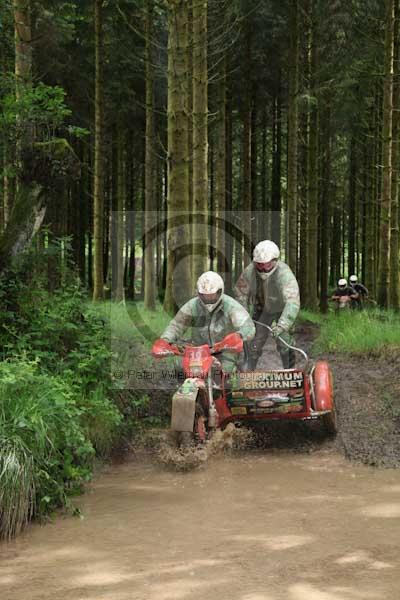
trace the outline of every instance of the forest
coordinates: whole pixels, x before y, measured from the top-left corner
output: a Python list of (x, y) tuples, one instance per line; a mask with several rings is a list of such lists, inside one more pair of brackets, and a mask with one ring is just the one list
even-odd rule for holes
[[(160, 391), (115, 380), (115, 369), (151, 367), (150, 348), (179, 307), (194, 296), (199, 274), (212, 269), (223, 277), (227, 294), (231, 294), (258, 241), (274, 240), (299, 283), (303, 319), (321, 332), (313, 351), (374, 354), (400, 348), (399, 192), (400, 140), (400, 0), (2, 0), (0, 7), (0, 502), (0, 538), (9, 540), (20, 533), (30, 519), (51, 514), (62, 506), (78, 514), (71, 500), (91, 478), (97, 463), (125, 450), (146, 425), (163, 426), (168, 412)], [(339, 279), (356, 275), (368, 289), (372, 309), (335, 319), (329, 301)], [(380, 396), (393, 420), (399, 412), (386, 389)]]
[[(79, 275), (96, 300), (112, 292), (114, 300), (142, 299), (150, 309), (159, 298), (170, 312), (191, 295), (196, 277), (209, 267), (224, 274), (227, 291), (250, 259), (252, 247), (261, 239), (271, 238), (281, 247), (284, 258), (299, 277), (302, 305), (327, 311), (329, 292), (339, 277), (357, 274), (381, 307), (399, 308), (398, 163), (399, 31), (396, 2), (299, 0), (251, 2), (246, 0), (170, 1), (137, 0), (64, 2), (16, 0), (2, 3), (1, 72), (1, 228), (14, 230), (3, 243), (3, 263), (21, 229), (32, 232), (37, 214), (42, 225), (37, 242), (46, 245), (53, 239), (68, 239)], [(18, 190), (26, 192), (31, 207), (13, 229), (13, 212)], [(180, 262), (179, 285), (174, 284), (173, 271)], [(182, 225), (165, 218), (174, 214), (183, 217)], [(38, 193), (38, 187), (58, 191)]]

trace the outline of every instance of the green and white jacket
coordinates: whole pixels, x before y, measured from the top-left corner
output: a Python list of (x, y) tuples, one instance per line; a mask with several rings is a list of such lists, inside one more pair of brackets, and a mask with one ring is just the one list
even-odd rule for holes
[(209, 313), (198, 297), (194, 297), (182, 306), (160, 337), (171, 343), (179, 339), (188, 328), (191, 327), (191, 339), (196, 344), (203, 344), (207, 343), (211, 346), (217, 342), (222, 340), (227, 334), (235, 332), (239, 333), (244, 341), (248, 341), (254, 338), (255, 332), (255, 326), (248, 312), (234, 299), (227, 295), (223, 294), (220, 303), (212, 313)]
[(295, 276), (289, 266), (282, 261), (278, 261), (275, 271), (264, 281), (257, 274), (254, 264), (250, 263), (240, 276), (235, 287), (235, 297), (245, 309), (251, 311), (251, 306), (255, 316), (260, 316), (261, 314), (276, 315), (280, 315), (278, 325), (287, 331), (292, 327), (297, 317), (300, 307), (300, 298), (299, 287)]

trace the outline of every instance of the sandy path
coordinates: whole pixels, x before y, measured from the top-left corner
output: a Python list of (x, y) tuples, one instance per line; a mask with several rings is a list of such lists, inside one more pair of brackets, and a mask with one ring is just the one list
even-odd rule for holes
[(213, 458), (204, 469), (186, 473), (171, 473), (151, 463), (131, 461), (111, 468), (99, 478), (79, 501), (85, 518), (60, 518), (45, 526), (34, 525), (15, 542), (0, 547), (0, 599), (5, 600), (211, 600), (367, 600), (371, 599), (396, 600), (400, 586), (400, 472), (388, 470), (380, 471), (348, 463), (322, 449), (310, 455), (296, 455), (288, 452), (248, 453), (237, 456)]

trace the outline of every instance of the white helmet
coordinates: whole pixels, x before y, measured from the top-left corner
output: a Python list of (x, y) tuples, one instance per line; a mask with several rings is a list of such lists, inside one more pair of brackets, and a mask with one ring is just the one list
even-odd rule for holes
[(258, 275), (263, 279), (265, 279), (271, 275), (275, 270), (277, 266), (277, 260), (279, 259), (280, 253), (279, 247), (272, 241), (268, 240), (265, 240), (258, 243), (255, 247), (253, 253), (253, 259)]
[(357, 283), (358, 279), (359, 278), (355, 275), (351, 275), (349, 279), (350, 283), (353, 284)]
[(220, 304), (224, 290), (224, 282), (221, 276), (217, 272), (209, 271), (202, 274), (197, 281), (197, 293), (200, 300), (204, 307), (211, 313)]
[(347, 285), (347, 280), (343, 278), (340, 278), (338, 282), (338, 286), (341, 288), (345, 288)]

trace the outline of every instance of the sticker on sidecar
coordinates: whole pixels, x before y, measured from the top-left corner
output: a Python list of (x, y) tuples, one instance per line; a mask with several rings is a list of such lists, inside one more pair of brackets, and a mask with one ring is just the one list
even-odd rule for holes
[(232, 415), (237, 416), (242, 415), (267, 414), (292, 413), (301, 412), (304, 410), (304, 406), (302, 402), (298, 402), (294, 403), (289, 403), (282, 405), (276, 405), (269, 407), (256, 405), (250, 406), (235, 406), (231, 407)]
[(239, 373), (238, 375), (237, 388), (243, 390), (279, 390), (302, 389), (304, 384), (304, 377), (302, 371), (271, 371), (269, 372), (249, 372)]

